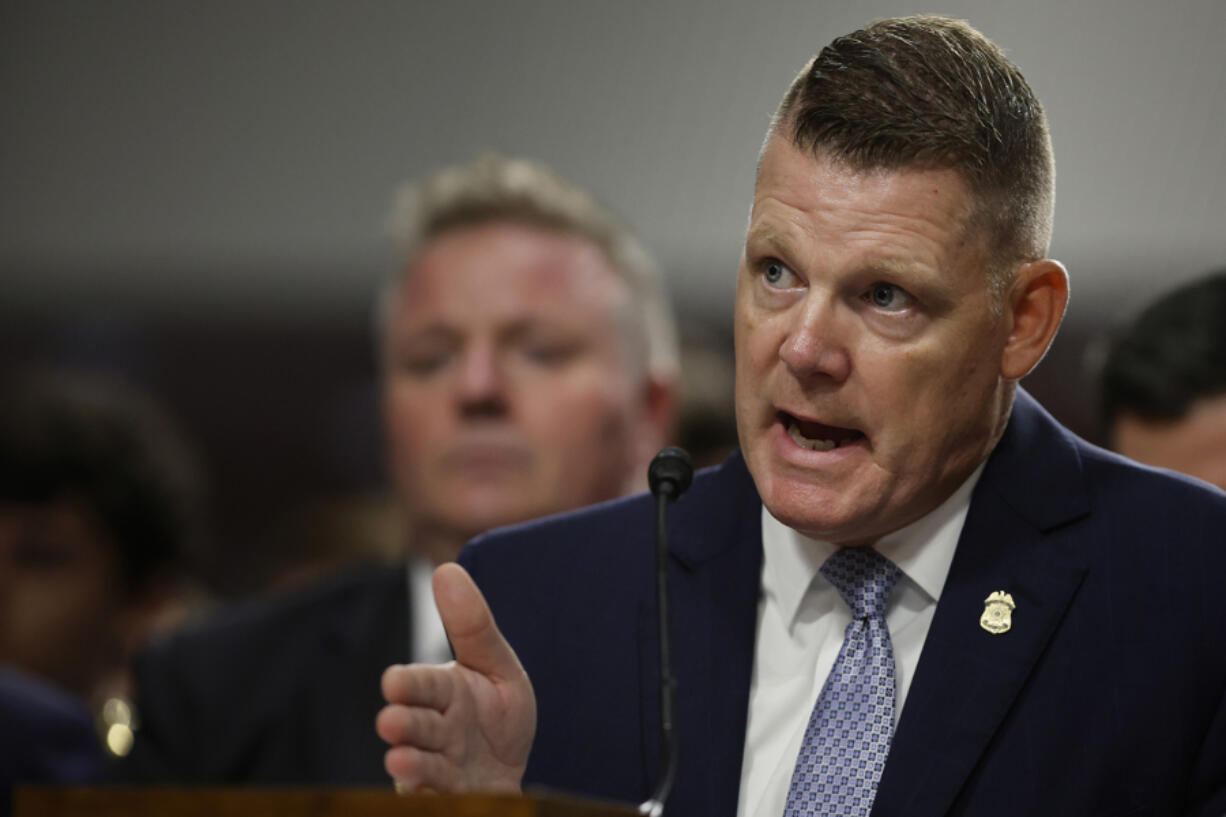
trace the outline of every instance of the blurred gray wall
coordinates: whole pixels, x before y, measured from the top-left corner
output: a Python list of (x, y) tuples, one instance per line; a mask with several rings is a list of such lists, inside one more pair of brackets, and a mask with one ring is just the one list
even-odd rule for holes
[(1051, 119), (1059, 169), (1056, 253), (1074, 272), (1074, 314), (1116, 311), (1226, 258), (1226, 83), (1226, 1), (1081, 0), (869, 2), (473, 2), (237, 0), (216, 2), (5, 0), (0, 20), (0, 253), (4, 299), (48, 308), (91, 293), (158, 304), (158, 308), (226, 306), (309, 310), (322, 316), (366, 305), (372, 285), (391, 263), (378, 229), (393, 183), (487, 148), (537, 157), (592, 188), (629, 219), (662, 257), (681, 306), (720, 318), (727, 314), (755, 156), (767, 118), (795, 70), (825, 41), (874, 17), (923, 10), (965, 17), (1006, 48), (1044, 101)]

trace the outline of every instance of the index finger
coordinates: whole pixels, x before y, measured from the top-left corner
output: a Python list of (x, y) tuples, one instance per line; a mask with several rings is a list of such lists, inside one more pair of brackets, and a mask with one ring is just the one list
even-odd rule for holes
[(454, 686), (449, 676), (452, 664), (442, 666), (419, 664), (392, 665), (384, 671), (381, 681), (382, 695), (389, 703), (429, 708), (442, 712), (449, 707), (454, 696)]

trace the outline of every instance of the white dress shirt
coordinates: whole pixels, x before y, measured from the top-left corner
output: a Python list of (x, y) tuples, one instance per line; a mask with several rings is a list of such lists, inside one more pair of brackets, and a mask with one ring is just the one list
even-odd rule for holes
[(406, 580), (408, 585), (410, 608), (408, 612), (412, 651), (410, 660), (417, 663), (439, 664), (449, 662), (452, 657), (446, 633), (436, 608), (432, 588), (433, 565), (426, 559), (415, 558), (408, 560), (406, 568)]
[[(807, 537), (777, 521), (764, 507), (762, 513), (763, 564), (757, 630), (737, 817), (782, 817), (794, 767), (811, 712), (839, 653), (851, 613), (835, 588), (817, 571), (838, 546)], [(983, 469), (982, 464), (941, 506), (908, 526), (878, 540), (872, 547), (903, 571), (891, 594), (885, 612), (894, 654), (897, 686), (896, 717), (901, 712), (969, 507), (971, 494)]]

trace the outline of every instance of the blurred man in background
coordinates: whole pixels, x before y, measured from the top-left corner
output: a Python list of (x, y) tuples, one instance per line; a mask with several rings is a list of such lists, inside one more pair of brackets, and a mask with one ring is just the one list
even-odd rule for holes
[(671, 433), (677, 372), (676, 332), (663, 300), (657, 273), (641, 246), (583, 192), (534, 165), (485, 157), (470, 166), (443, 172), (423, 188), (408, 188), (393, 215), (408, 264), (402, 277), (384, 294), (379, 313), (384, 413), (392, 478), (410, 521), (412, 549), (436, 562), (451, 560), (468, 539), (485, 530), (614, 497), (644, 485), (645, 465)]
[(240, 607), (151, 651), (139, 665), (139, 705), (143, 725), (121, 777), (136, 781), (386, 784), (382, 745), (371, 728), (381, 704), (379, 677), (389, 662), (446, 660), (450, 653), (428, 589), (432, 565), (454, 559), (465, 541), (484, 530), (616, 497), (643, 484), (647, 463), (672, 434), (677, 374), (676, 334), (655, 265), (620, 223), (584, 192), (537, 164), (488, 156), (462, 167), (450, 168), (402, 193), (392, 217), (407, 260), (380, 300), (377, 318), (384, 419), (392, 484), (404, 512), (408, 557), (402, 565), (357, 570), (273, 600)]
[(1117, 451), (1140, 462), (1189, 474), (1226, 489), (1226, 274), (1226, 268), (1177, 288), (1148, 307), (1112, 342), (1101, 377), (1101, 415), (1109, 446)]

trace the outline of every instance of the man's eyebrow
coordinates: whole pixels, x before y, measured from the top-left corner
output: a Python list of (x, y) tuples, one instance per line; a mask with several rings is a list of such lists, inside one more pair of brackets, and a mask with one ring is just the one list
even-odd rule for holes
[(904, 259), (885, 258), (874, 260), (864, 266), (865, 272), (912, 277), (931, 277), (937, 272), (921, 262)]
[(499, 328), (497, 336), (501, 339), (522, 340), (536, 335), (545, 336), (571, 336), (576, 334), (578, 327), (573, 320), (568, 320), (566, 316), (548, 316), (531, 315), (518, 318)]
[(784, 251), (789, 247), (790, 243), (786, 234), (771, 224), (759, 224), (748, 231), (746, 237), (746, 246), (752, 245), (756, 247)]

